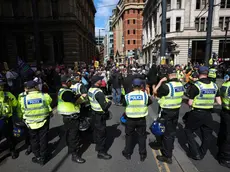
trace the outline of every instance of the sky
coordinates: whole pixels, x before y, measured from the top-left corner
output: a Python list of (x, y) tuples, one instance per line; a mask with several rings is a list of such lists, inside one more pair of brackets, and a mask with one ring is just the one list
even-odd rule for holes
[[(95, 18), (95, 24), (96, 26), (95, 31), (95, 35), (98, 36), (99, 34), (99, 29), (101, 29), (105, 28), (106, 23), (109, 18), (109, 15), (110, 17), (112, 13), (112, 9), (116, 7), (116, 3), (117, 4), (119, 0), (94, 0), (95, 8), (96, 6), (97, 12)], [(100, 31), (100, 35), (105, 35), (105, 32), (101, 30)]]

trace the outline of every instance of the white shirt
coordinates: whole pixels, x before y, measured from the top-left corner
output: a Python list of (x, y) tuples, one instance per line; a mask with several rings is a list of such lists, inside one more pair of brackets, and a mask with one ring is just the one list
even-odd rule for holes
[(18, 76), (19, 75), (15, 72), (11, 71), (7, 71), (6, 73), (6, 77), (8, 86), (12, 87), (13, 85), (13, 84), (12, 80), (17, 78)]
[(38, 87), (39, 91), (42, 91), (42, 79), (37, 77), (35, 77), (33, 81), (37, 82), (38, 83)]

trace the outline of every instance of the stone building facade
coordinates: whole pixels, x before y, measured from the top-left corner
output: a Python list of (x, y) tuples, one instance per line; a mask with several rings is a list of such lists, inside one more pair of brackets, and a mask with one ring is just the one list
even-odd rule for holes
[[(38, 26), (40, 37), (41, 60), (45, 63), (53, 64), (57, 63), (61, 64), (61, 63), (73, 65), (73, 61), (83, 61), (89, 63), (95, 55), (96, 50), (95, 35), (95, 22), (94, 20), (96, 11), (93, 0), (37, 0), (38, 22)], [(10, 64), (16, 64), (16, 56), (19, 56), (27, 62), (32, 63), (36, 61), (35, 56), (35, 47), (34, 26), (32, 2), (31, 0), (0, 0), (0, 25), (1, 23), (0, 32), (0, 62), (6, 61)]]
[[(112, 23), (114, 39), (114, 54), (117, 62), (123, 63), (125, 58), (129, 56), (129, 52), (133, 51), (135, 49), (142, 49), (142, 28), (143, 18), (142, 14), (144, 6), (144, 0), (120, 0), (117, 5), (116, 9), (113, 10), (113, 23)], [(116, 53), (120, 55), (120, 58), (116, 57)]]
[[(172, 59), (175, 64), (187, 64), (188, 61), (204, 63), (207, 28), (208, 10), (208, 0), (167, 0), (166, 29), (167, 30), (166, 37), (167, 42), (166, 57), (166, 61), (168, 62)], [(160, 1), (154, 0), (148, 0), (146, 2), (143, 14), (143, 54), (144, 52), (143, 60), (146, 64), (150, 63), (151, 64), (156, 60), (159, 64), (161, 60), (159, 55), (160, 53), (161, 27), (161, 17), (162, 9)], [(227, 36), (225, 28), (230, 20), (230, 0), (214, 0), (214, 5), (215, 3), (213, 14), (212, 47), (211, 54), (216, 54), (220, 59), (230, 57), (230, 35), (228, 30)], [(225, 35), (226, 37), (226, 45), (225, 42)]]

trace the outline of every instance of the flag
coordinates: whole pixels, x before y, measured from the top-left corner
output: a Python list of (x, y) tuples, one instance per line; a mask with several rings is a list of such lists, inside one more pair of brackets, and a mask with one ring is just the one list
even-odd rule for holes
[(23, 61), (20, 57), (17, 57), (17, 63), (19, 72), (22, 77), (27, 78), (32, 75), (33, 75), (34, 72), (28, 64)]

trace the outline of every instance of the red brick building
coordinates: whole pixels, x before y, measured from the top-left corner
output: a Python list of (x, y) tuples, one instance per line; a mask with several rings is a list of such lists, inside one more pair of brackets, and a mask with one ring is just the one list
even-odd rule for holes
[[(142, 28), (143, 18), (142, 14), (144, 6), (144, 1), (146, 0), (120, 0), (117, 5), (116, 9), (113, 10), (113, 24), (112, 24), (114, 36), (114, 50), (115, 60), (122, 63), (125, 57), (129, 56), (129, 52), (135, 49), (142, 49)], [(120, 55), (120, 57), (116, 57), (116, 53)]]

